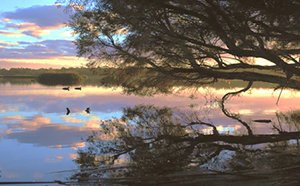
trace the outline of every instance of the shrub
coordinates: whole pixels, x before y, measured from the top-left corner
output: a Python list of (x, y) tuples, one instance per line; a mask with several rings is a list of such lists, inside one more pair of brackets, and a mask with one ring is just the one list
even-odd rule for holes
[(77, 73), (73, 72), (63, 73), (51, 73), (47, 72), (49, 73), (44, 73), (40, 74), (37, 78), (37, 82), (41, 83), (39, 84), (50, 85), (75, 85), (80, 83), (83, 79), (83, 77)]

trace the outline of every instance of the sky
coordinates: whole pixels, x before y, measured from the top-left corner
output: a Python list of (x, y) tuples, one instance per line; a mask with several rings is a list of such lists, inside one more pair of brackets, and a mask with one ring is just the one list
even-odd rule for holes
[(64, 11), (63, 7), (59, 8), (55, 5), (55, 0), (0, 0), (0, 68), (4, 68), (8, 69), (13, 68), (31, 68), (35, 69), (42, 68), (81, 67), (85, 65), (86, 63), (85, 59), (76, 57), (76, 47), (73, 43), (75, 36), (73, 36), (71, 28), (65, 26), (65, 24), (68, 20), (68, 16)]

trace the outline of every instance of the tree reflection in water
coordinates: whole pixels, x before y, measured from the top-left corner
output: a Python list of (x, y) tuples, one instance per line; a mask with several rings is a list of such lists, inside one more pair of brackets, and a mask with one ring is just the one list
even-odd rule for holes
[[(297, 127), (292, 130), (274, 134), (259, 135), (251, 134), (238, 136), (219, 133), (213, 124), (203, 122), (194, 114), (181, 113), (179, 110), (166, 107), (160, 108), (150, 105), (139, 105), (132, 108), (124, 108), (122, 119), (116, 119), (102, 122), (102, 131), (96, 132), (87, 139), (88, 144), (86, 148), (78, 151), (78, 157), (75, 161), (79, 167), (78, 172), (70, 178), (79, 182), (117, 184), (170, 184), (175, 183), (180, 184), (198, 184), (221, 185), (228, 181), (232, 181), (232, 185), (237, 184), (272, 184), (276, 185), (289, 184), (299, 184), (297, 171), (300, 169), (299, 146), (296, 142), (300, 137), (300, 133)], [(292, 120), (299, 116), (299, 111), (291, 113), (278, 113), (279, 124)], [(202, 129), (212, 127), (214, 134), (204, 133)]]

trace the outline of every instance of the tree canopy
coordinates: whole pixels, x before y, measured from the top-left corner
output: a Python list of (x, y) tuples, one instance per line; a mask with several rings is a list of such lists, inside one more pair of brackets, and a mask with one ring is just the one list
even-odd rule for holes
[[(154, 175), (154, 182), (161, 172), (172, 172), (174, 168), (179, 171), (185, 171), (192, 165), (198, 167), (209, 162), (215, 163), (218, 157), (222, 158), (222, 152), (234, 152), (232, 168), (234, 175), (250, 176), (239, 172), (236, 168), (242, 168), (258, 175), (267, 174), (260, 161), (251, 161), (259, 158), (271, 159), (265, 165), (273, 167), (271, 175), (280, 169), (285, 174), (299, 167), (298, 156), (299, 146), (289, 140), (299, 140), (298, 123), (294, 122), (298, 117), (298, 112), (277, 114), (279, 126), (272, 123), (276, 134), (253, 134), (251, 127), (238, 115), (227, 110), (224, 105), (229, 97), (248, 90), (255, 81), (273, 83), (280, 87), (300, 89), (300, 2), (296, 0), (263, 0), (259, 1), (247, 0), (93, 0), (67, 0), (71, 16), (68, 25), (73, 29), (77, 37), (75, 42), (78, 52), (78, 56), (85, 57), (89, 60), (88, 66), (112, 69), (107, 72), (107, 80), (119, 79), (131, 89), (141, 89), (145, 86), (151, 86), (158, 84), (163, 88), (168, 88), (166, 81), (170, 82), (174, 79), (198, 85), (213, 83), (221, 79), (246, 81), (247, 86), (243, 89), (225, 94), (221, 101), (222, 112), (228, 117), (241, 123), (248, 133), (241, 136), (220, 133), (214, 125), (195, 118), (184, 117), (168, 108), (157, 108), (153, 106), (137, 106), (133, 108), (125, 108), (122, 120), (103, 121), (99, 134), (95, 134), (88, 139), (90, 146), (80, 152), (76, 161), (79, 166), (79, 173), (74, 175), (74, 179), (97, 181), (103, 179), (107, 180), (107, 172), (116, 177), (119, 182), (124, 181), (125, 176), (132, 178)], [(280, 120), (292, 123), (297, 130), (287, 131), (281, 127)], [(130, 167), (114, 166), (122, 164), (124, 156), (130, 160)], [(199, 131), (204, 126), (212, 128), (212, 134), (206, 134)], [(287, 148), (280, 151), (287, 153), (278, 154), (276, 147), (282, 143)], [(250, 149), (249, 146), (257, 146), (264, 145), (261, 149)], [(259, 119), (252, 121), (265, 123), (272, 121)], [(286, 158), (295, 154), (296, 159)], [(244, 164), (238, 160), (248, 160)], [(280, 162), (278, 166), (272, 162)], [(182, 118), (189, 121), (185, 123)]]
[(76, 44), (79, 56), (87, 57), (90, 61), (89, 65), (107, 65), (117, 67), (125, 70), (133, 67), (142, 68), (151, 68), (175, 78), (194, 82), (201, 84), (214, 82), (220, 79), (237, 79), (247, 81), (259, 81), (275, 83), (281, 86), (299, 89), (298, 81), (300, 74), (299, 66), (300, 40), (300, 2), (296, 0), (265, 0), (259, 1), (246, 0), (242, 1), (238, 0), (128, 0), (120, 1), (116, 0), (69, 0), (68, 4), (73, 10), (69, 24), (77, 35)]

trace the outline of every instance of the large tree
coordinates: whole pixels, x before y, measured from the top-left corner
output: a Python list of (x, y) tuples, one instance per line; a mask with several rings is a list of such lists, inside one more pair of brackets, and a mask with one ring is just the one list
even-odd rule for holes
[[(259, 81), (275, 83), (281, 86), (299, 89), (298, 79), (300, 75), (300, 63), (298, 57), (300, 50), (300, 2), (296, 0), (264, 0), (258, 1), (246, 0), (128, 0), (68, 0), (69, 7), (73, 7), (70, 25), (77, 35), (76, 44), (79, 56), (87, 57), (90, 61), (90, 65), (101, 65), (105, 64), (122, 69), (145, 68), (153, 69), (171, 77), (195, 82), (199, 84), (214, 82), (219, 79), (237, 79), (247, 81)], [(263, 66), (262, 61), (269, 64)]]

